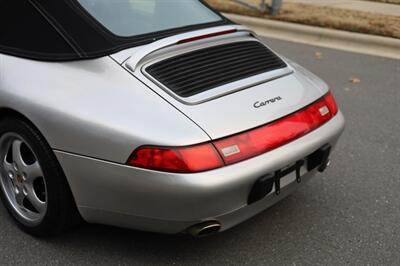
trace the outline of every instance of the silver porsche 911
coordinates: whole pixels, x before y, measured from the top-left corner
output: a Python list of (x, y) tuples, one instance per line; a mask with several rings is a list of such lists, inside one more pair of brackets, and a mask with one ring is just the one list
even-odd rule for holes
[(344, 128), (344, 120), (327, 85), (312, 73), (276, 53), (260, 41), (254, 32), (227, 19), (199, 0), (57, 0), (0, 0), (0, 176), (2, 201), (18, 225), (28, 233), (41, 236), (59, 233), (83, 220), (89, 222), (164, 233), (186, 232), (195, 236), (202, 236), (226, 230), (257, 214), (291, 193), (316, 173), (324, 171), (329, 164), (331, 152)]

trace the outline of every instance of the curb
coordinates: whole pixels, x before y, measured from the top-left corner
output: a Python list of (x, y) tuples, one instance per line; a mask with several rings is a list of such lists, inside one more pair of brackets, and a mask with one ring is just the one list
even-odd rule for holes
[(312, 45), (329, 48), (357, 53), (396, 59), (400, 59), (400, 39), (343, 31), (323, 28), (319, 27), (303, 25), (293, 23), (270, 20), (234, 14), (230, 14), (224, 13), (225, 16), (236, 22), (247, 26), (251, 28), (260, 36)]

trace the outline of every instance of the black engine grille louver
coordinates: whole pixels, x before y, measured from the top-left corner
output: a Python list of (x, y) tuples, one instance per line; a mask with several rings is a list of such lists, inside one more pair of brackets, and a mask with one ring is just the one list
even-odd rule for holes
[(189, 97), (225, 84), (249, 77), (266, 72), (286, 67), (287, 65), (276, 55), (261, 43), (254, 41), (246, 41), (215, 46), (199, 50), (176, 56), (154, 64), (146, 68), (146, 72), (152, 76), (165, 86), (181, 97)]

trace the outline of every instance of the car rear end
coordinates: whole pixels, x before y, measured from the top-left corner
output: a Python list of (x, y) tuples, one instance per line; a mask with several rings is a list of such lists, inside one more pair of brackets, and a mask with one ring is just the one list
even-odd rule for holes
[[(85, 176), (78, 186), (82, 189), (96, 183), (90, 194), (84, 196), (79, 208), (83, 217), (90, 222), (97, 222), (145, 230), (169, 233), (188, 232), (194, 235), (203, 235), (228, 229), (260, 212), (283, 198), (310, 179), (315, 173), (324, 171), (329, 164), (331, 153), (344, 127), (344, 119), (325, 83), (303, 68), (281, 57), (258, 40), (252, 32), (240, 26), (213, 28), (167, 38), (135, 50), (131, 58), (118, 62), (134, 77), (184, 115), (209, 136), (210, 141), (173, 147), (148, 143), (134, 147), (124, 166), (99, 160), (71, 156), (62, 153), (56, 154), (70, 176)], [(124, 53), (113, 55), (114, 60), (118, 61)], [(113, 191), (108, 196), (104, 191)], [(96, 197), (100, 193), (104, 196)]]
[[(344, 127), (344, 120), (327, 85), (314, 75), (298, 65), (283, 58), (261, 42), (251, 30), (233, 23), (211, 10), (201, 1), (117, 1), (97, 0), (61, 1), (57, 4), (38, 0), (27, 3), (21, 0), (11, 8), (21, 6), (31, 15), (37, 11), (36, 18), (50, 27), (57, 37), (41, 46), (47, 53), (39, 53), (34, 49), (16, 58), (13, 51), (1, 57), (4, 80), (2, 91), (1, 107), (11, 107), (25, 115), (37, 129), (29, 131), (36, 137), (43, 133), (43, 138), (36, 138), (32, 143), (40, 143), (46, 151), (51, 148), (56, 157), (36, 158), (43, 165), (62, 166), (56, 170), (61, 181), (66, 176), (68, 183), (54, 182), (65, 189), (69, 186), (74, 200), (59, 198), (60, 202), (76, 205), (85, 221), (166, 233), (186, 232), (198, 236), (224, 231), (260, 212), (286, 196), (329, 165), (331, 153)], [(69, 212), (49, 200), (50, 206), (55, 212), (47, 212), (62, 224)], [(5, 148), (2, 155), (6, 158), (19, 153)], [(56, 176), (52, 172), (43, 176), (44, 184)], [(35, 69), (20, 78), (20, 68)], [(61, 51), (65, 45), (71, 51), (67, 53)], [(55, 213), (61, 209), (63, 213), (57, 218)], [(18, 190), (9, 189), (22, 196)], [(13, 179), (12, 173), (5, 178)]]
[[(86, 157), (74, 156), (60, 152), (56, 154), (69, 177), (81, 177), (78, 182), (80, 196), (79, 209), (83, 217), (89, 222), (107, 224), (136, 229), (166, 233), (190, 232), (195, 235), (203, 235), (211, 232), (202, 229), (214, 224), (212, 233), (226, 230), (244, 221), (279, 201), (303, 185), (319, 171), (323, 171), (328, 164), (331, 153), (336, 144), (344, 126), (344, 119), (339, 111), (335, 116), (321, 126), (305, 135), (277, 148), (248, 159), (236, 163), (226, 164), (218, 168), (197, 172), (189, 169), (171, 170), (164, 169), (160, 170), (148, 169), (144, 166), (127, 166)], [(180, 157), (173, 160), (184, 160), (186, 165), (197, 165), (197, 161), (191, 162), (191, 157)]]

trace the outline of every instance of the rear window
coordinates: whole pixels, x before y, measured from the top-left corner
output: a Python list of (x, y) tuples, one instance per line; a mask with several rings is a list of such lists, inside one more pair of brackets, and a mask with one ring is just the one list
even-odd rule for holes
[(81, 6), (93, 17), (106, 28), (114, 34), (123, 37), (130, 37), (143, 34), (189, 26), (215, 22), (222, 21), (221, 17), (210, 9), (199, 0), (78, 0)]

